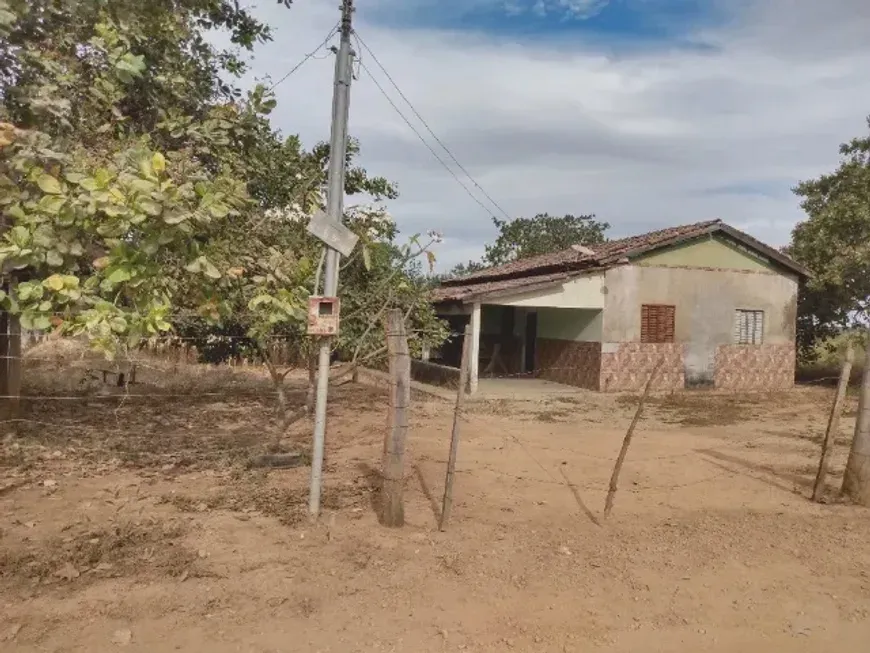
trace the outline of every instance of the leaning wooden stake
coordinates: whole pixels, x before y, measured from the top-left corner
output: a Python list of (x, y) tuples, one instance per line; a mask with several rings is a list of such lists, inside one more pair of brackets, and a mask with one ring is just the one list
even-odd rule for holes
[(615, 495), (617, 490), (619, 477), (634, 431), (641, 416), (644, 405), (647, 398), (653, 381), (658, 371), (665, 361), (663, 357), (655, 366), (651, 372), (639, 401), (635, 414), (624, 438), (620, 452), (616, 461), (610, 481), (609, 490), (606, 498), (604, 510), (604, 519), (608, 517), (612, 509)]
[(829, 470), (829, 460), (839, 428), (839, 423), (842, 411), (842, 406), (848, 387), (854, 360), (854, 349), (853, 344), (850, 340), (847, 345), (836, 394), (832, 407), (822, 447), (820, 460), (811, 500), (818, 502), (823, 499), (826, 476)]
[(463, 342), (460, 369), (459, 384), (455, 406), (450, 449), (445, 484), (439, 527), (440, 532), (445, 530), (452, 510), (452, 494), (460, 430), (460, 419), (467, 389), (469, 373), (469, 354), (470, 348), (469, 344), (472, 337), (472, 328), (469, 324), (466, 328)]
[(390, 527), (401, 527), (404, 523), (403, 486), (404, 476), (404, 454), (409, 422), (408, 409), (410, 402), (410, 357), (403, 316), (401, 310), (392, 309), (387, 313), (386, 326), (386, 335), (389, 357), (390, 386), (389, 391), (389, 427), (385, 437), (383, 456), (383, 478), (380, 522)]

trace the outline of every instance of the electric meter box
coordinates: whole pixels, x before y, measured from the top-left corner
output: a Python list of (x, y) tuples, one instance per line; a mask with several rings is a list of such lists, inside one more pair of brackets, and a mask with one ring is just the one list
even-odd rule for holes
[(331, 297), (313, 296), (309, 298), (307, 332), (310, 335), (331, 336), (338, 334), (339, 324), (340, 301), (338, 297)]

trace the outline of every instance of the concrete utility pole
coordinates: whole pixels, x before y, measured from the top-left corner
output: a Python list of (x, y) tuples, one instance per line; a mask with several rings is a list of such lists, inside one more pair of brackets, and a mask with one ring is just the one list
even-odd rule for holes
[[(352, 59), (354, 55), (351, 48), (353, 0), (343, 0), (341, 10), (340, 42), (335, 66), (327, 198), (327, 217), (329, 221), (340, 225), (343, 217), (343, 202), (345, 175), (350, 91), (352, 76)], [(326, 426), (326, 416), (331, 348), (330, 337), (323, 337), (319, 350), (314, 429), (312, 452), (309, 513), (316, 517), (320, 511), (322, 475)], [(327, 247), (326, 252), (323, 295), (330, 297), (337, 296), (340, 253), (331, 247)]]

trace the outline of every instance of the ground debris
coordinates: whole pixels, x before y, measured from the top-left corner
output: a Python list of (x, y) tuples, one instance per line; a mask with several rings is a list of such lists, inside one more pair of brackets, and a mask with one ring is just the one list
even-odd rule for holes
[(132, 631), (129, 629), (119, 629), (114, 632), (111, 639), (112, 643), (121, 646), (125, 646), (129, 645), (132, 641)]
[(55, 576), (67, 581), (71, 581), (80, 577), (80, 573), (71, 563), (67, 562), (60, 569), (55, 572)]
[(0, 637), (0, 641), (7, 642), (11, 641), (15, 639), (24, 625), (20, 623), (16, 623), (7, 628)]

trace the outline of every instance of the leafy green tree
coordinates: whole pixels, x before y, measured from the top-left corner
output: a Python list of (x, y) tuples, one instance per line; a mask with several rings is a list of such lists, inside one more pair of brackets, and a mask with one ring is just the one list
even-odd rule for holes
[(575, 244), (587, 245), (603, 242), (605, 238), (604, 233), (609, 227), (608, 223), (597, 221), (594, 215), (584, 215), (576, 216), (569, 214), (562, 216), (552, 216), (544, 212), (531, 218), (519, 218), (509, 221), (494, 219), (494, 223), (500, 232), (494, 243), (487, 246), (483, 261), (487, 265), (498, 265), (515, 260), (566, 249)]
[(484, 262), (470, 260), (466, 262), (457, 264), (446, 274), (442, 275), (441, 279), (449, 279), (468, 275), (488, 267)]
[(840, 145), (841, 160), (837, 169), (816, 179), (801, 182), (794, 190), (802, 199), (801, 205), (808, 217), (794, 228), (787, 252), (811, 271), (812, 277), (800, 291), (798, 321), (798, 341), (803, 359), (812, 358), (816, 343), (856, 324), (865, 323), (870, 303), (870, 136), (863, 136)]
[[(276, 100), (262, 85), (245, 94), (231, 82), (246, 71), (242, 55), (272, 37), (268, 28), (231, 0), (68, 0), (0, 0), (0, 212), (4, 228), (0, 240), (0, 262), (7, 293), (1, 297), (5, 309), (20, 317), (24, 327), (84, 335), (107, 354), (177, 327), (205, 335), (239, 331), (260, 356), (274, 338), (296, 336), (302, 343), (307, 295), (312, 291), (322, 248), (304, 230), (309, 215), (323, 207), (328, 151), (324, 143), (304, 152), (297, 138), (280, 136), (268, 122)], [(341, 292), (353, 316), (346, 316), (347, 336), (337, 340), (338, 353), (348, 353), (350, 338), (364, 334), (354, 323), (371, 324), (385, 303), (410, 307), (409, 320), (437, 328), (408, 257), (395, 242), (396, 231), (373, 232), (362, 213), (345, 219), (362, 237), (362, 244), (345, 266)], [(346, 191), (386, 199), (397, 196), (392, 184), (352, 164), (359, 144), (350, 143)], [(209, 35), (216, 31), (228, 33), (233, 48), (218, 50)]]
[(202, 254), (203, 245), (219, 234), (222, 222), (242, 219), (252, 204), (237, 166), (254, 115), (269, 109), (252, 98), (242, 111), (237, 106), (238, 91), (221, 82), (221, 75), (241, 75), (245, 66), (233, 52), (218, 52), (204, 37), (208, 30), (225, 30), (242, 49), (269, 38), (268, 29), (231, 2), (216, 0), (136, 2), (129, 0), (82, 0), (59, 3), (48, 0), (0, 0), (0, 84), (2, 88), (0, 158), (1, 211), (5, 228), (0, 243), (0, 261), (10, 292), (3, 307), (21, 317), (23, 327), (87, 334), (95, 345), (111, 352), (122, 335), (133, 341), (170, 329), (173, 298), (180, 292), (205, 297), (222, 272)]
[[(866, 329), (870, 302), (870, 135), (853, 139), (840, 147), (841, 161), (835, 172), (798, 185), (795, 192), (803, 198), (802, 205), (809, 218), (794, 228), (789, 252), (811, 270), (813, 276), (801, 295), (801, 336), (804, 348), (821, 335), (860, 324)], [(855, 433), (844, 475), (842, 492), (861, 505), (870, 506), (870, 425), (866, 413), (867, 387), (863, 391)], [(870, 366), (870, 357), (864, 364)]]

